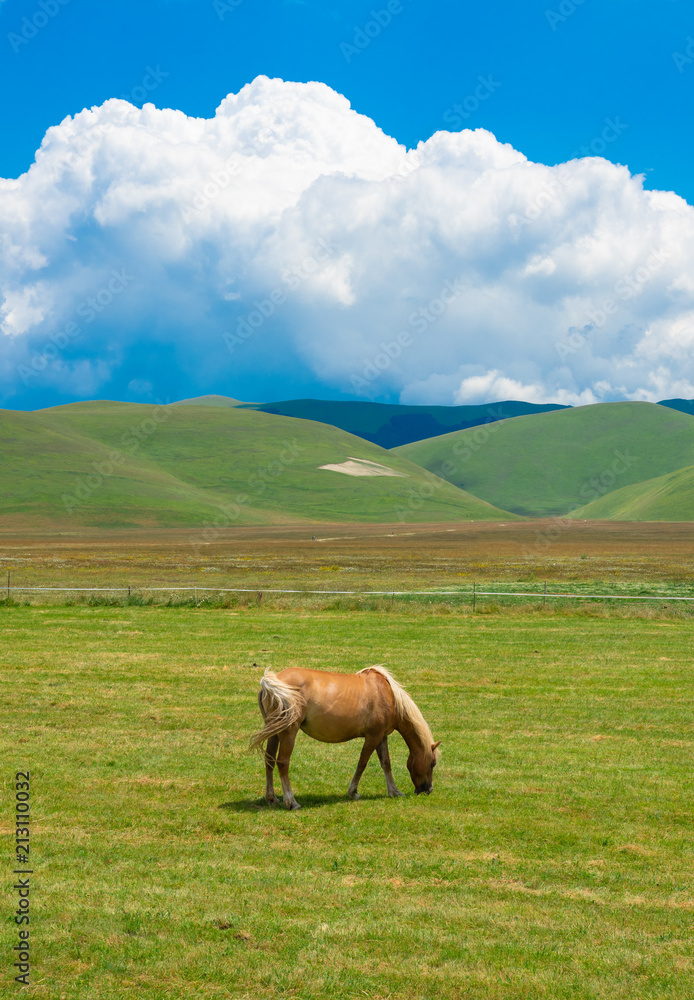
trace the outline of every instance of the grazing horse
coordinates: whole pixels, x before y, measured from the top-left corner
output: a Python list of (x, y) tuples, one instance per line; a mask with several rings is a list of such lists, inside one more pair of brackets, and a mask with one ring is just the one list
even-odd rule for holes
[(392, 775), (387, 738), (394, 730), (400, 732), (409, 749), (407, 766), (417, 794), (432, 792), (432, 773), (438, 757), (440, 741), (434, 742), (430, 729), (411, 697), (382, 666), (377, 665), (349, 674), (290, 667), (278, 674), (267, 670), (260, 682), (259, 705), (265, 725), (250, 738), (250, 749), (257, 748), (265, 743), (266, 787), (265, 800), (271, 805), (280, 803), (274, 792), (273, 773), (276, 762), (281, 779), (284, 804), (290, 810), (300, 809), (289, 782), (289, 764), (298, 730), (321, 742), (338, 743), (362, 737), (364, 741), (358, 764), (347, 791), (349, 798), (358, 799), (358, 783), (372, 753), (376, 750), (384, 773), (389, 797), (401, 796)]

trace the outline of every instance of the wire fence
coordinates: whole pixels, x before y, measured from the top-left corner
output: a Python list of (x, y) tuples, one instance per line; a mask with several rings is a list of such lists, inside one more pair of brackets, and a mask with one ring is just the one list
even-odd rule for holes
[(298, 595), (329, 597), (345, 596), (355, 598), (386, 597), (443, 597), (457, 598), (471, 603), (474, 611), (478, 599), (482, 597), (508, 597), (533, 600), (541, 600), (544, 606), (547, 600), (596, 600), (669, 603), (674, 602), (694, 602), (694, 596), (664, 595), (605, 594), (549, 591), (546, 584), (542, 591), (481, 590), (474, 583), (470, 590), (431, 590), (421, 591), (388, 589), (366, 591), (295, 588), (235, 588), (192, 585), (157, 587), (56, 587), (14, 586), (8, 577), (6, 596), (9, 601), (13, 594), (36, 593), (57, 593), (122, 594), (130, 598), (137, 594), (172, 593), (190, 593), (197, 603), (198, 594), (256, 594), (259, 601), (265, 594)]

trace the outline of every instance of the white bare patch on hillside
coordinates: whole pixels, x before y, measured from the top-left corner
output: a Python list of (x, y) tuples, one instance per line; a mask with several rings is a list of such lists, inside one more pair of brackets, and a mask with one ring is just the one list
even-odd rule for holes
[(326, 464), (318, 468), (337, 472), (352, 476), (367, 477), (380, 477), (384, 476), (393, 477), (407, 477), (407, 474), (396, 471), (384, 465), (367, 460), (350, 457), (347, 461), (339, 464)]

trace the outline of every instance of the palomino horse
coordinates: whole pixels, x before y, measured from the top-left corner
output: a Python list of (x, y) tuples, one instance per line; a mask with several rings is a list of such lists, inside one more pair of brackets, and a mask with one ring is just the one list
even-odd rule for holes
[(270, 805), (280, 803), (274, 792), (273, 773), (276, 762), (281, 779), (284, 804), (290, 810), (300, 809), (289, 782), (289, 764), (298, 730), (321, 742), (338, 743), (361, 737), (365, 740), (356, 770), (346, 792), (351, 799), (358, 799), (358, 783), (372, 753), (376, 750), (384, 773), (389, 797), (401, 796), (392, 776), (387, 737), (395, 730), (399, 731), (409, 748), (407, 766), (417, 794), (432, 792), (432, 773), (438, 757), (440, 741), (434, 742), (429, 727), (411, 697), (382, 666), (371, 666), (352, 674), (328, 672), (299, 668), (289, 668), (277, 674), (267, 670), (261, 680), (258, 701), (265, 723), (262, 729), (250, 738), (250, 748), (257, 748), (265, 743), (266, 787), (265, 799)]

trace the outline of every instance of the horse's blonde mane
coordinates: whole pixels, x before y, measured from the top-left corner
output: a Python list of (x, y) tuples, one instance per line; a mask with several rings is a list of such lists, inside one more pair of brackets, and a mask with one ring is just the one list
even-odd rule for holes
[[(427, 749), (433, 746), (434, 740), (430, 729), (421, 712), (409, 694), (395, 679), (386, 668), (381, 665), (375, 665), (358, 670), (356, 674), (362, 674), (374, 671), (382, 675), (387, 681), (391, 688), (394, 699), (397, 718), (403, 718), (412, 724), (416, 735)], [(437, 760), (440, 752), (437, 748), (434, 752)]]

